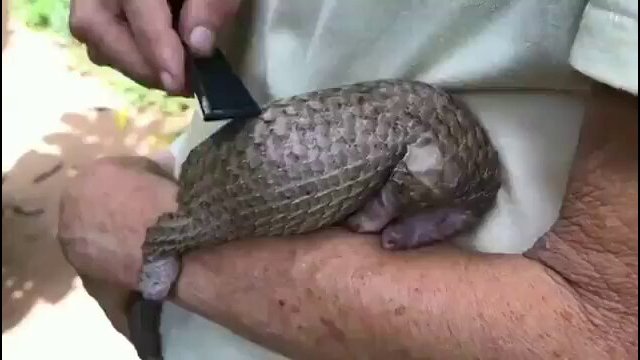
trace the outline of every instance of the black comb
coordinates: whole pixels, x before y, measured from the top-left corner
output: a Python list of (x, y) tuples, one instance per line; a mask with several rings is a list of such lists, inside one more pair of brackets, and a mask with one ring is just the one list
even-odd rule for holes
[[(185, 52), (186, 72), (190, 78), (193, 91), (198, 100), (205, 121), (211, 121), (249, 118), (259, 116), (262, 110), (240, 79), (234, 72), (221, 50), (216, 48), (212, 56), (205, 58), (193, 57), (185, 43)], [(169, 0), (173, 21), (173, 26), (177, 31), (180, 13), (184, 0)]]

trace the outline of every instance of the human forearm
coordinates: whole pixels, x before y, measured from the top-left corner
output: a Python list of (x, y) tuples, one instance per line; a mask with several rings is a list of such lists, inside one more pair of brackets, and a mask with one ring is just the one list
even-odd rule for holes
[(310, 354), (320, 358), (445, 358), (495, 357), (501, 353), (503, 358), (550, 357), (555, 354), (570, 356), (583, 352), (587, 359), (599, 350), (585, 335), (589, 329), (578, 303), (570, 291), (547, 274), (541, 265), (518, 256), (481, 256), (466, 254), (452, 248), (442, 247), (407, 253), (390, 253), (380, 250), (374, 237), (357, 237), (345, 231), (334, 230), (304, 239), (249, 241), (188, 256), (177, 290), (178, 302), (186, 307), (295, 358), (309, 358)]

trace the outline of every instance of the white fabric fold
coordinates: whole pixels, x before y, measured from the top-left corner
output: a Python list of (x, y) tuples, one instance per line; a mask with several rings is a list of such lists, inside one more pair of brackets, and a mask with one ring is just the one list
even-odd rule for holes
[(636, 95), (638, 91), (638, 1), (630, 0), (591, 0), (585, 10), (570, 56), (570, 63), (580, 72), (600, 82)]

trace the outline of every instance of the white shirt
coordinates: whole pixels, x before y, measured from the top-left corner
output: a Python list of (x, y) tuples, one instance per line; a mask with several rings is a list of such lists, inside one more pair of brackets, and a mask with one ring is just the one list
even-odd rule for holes
[[(368, 0), (326, 0), (304, 1), (263, 0), (252, 2), (237, 18), (233, 36), (226, 37), (225, 50), (253, 95), (260, 102), (332, 86), (382, 78), (412, 78), (444, 87), (458, 93), (484, 124), (502, 157), (509, 179), (509, 187), (501, 190), (496, 208), (479, 231), (470, 238), (458, 240), (460, 245), (480, 251), (519, 253), (529, 248), (557, 218), (577, 142), (583, 111), (582, 97), (590, 84), (584, 75), (637, 95), (637, 2), (618, 0), (583, 1), (575, 0), (421, 0), (372, 1)], [(224, 330), (217, 325), (173, 305), (166, 305), (162, 325), (166, 359), (257, 359), (275, 355)], [(204, 123), (197, 112), (189, 129), (171, 147), (178, 161), (176, 172), (191, 148), (210, 135), (220, 124)]]

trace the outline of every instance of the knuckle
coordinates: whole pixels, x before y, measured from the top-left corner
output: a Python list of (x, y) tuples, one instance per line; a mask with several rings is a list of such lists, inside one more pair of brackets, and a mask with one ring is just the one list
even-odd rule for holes
[(69, 19), (69, 29), (72, 36), (79, 41), (83, 42), (87, 40), (89, 36), (93, 31), (93, 27), (95, 26), (95, 22), (91, 20), (90, 16), (85, 15), (87, 12), (77, 11), (72, 9)]
[(192, 0), (183, 7), (180, 24), (185, 30), (189, 30), (196, 25), (203, 25), (212, 26), (215, 30), (221, 27), (227, 22), (234, 17), (238, 10), (239, 4), (238, 0)]
[(77, 268), (81, 265), (83, 256), (86, 254), (86, 242), (84, 238), (78, 237), (69, 237), (62, 235), (58, 235), (57, 237), (63, 254), (68, 263), (75, 268)]
[(80, 220), (78, 205), (79, 200), (74, 192), (68, 190), (63, 195), (60, 204), (60, 212), (57, 239), (63, 254), (69, 263), (74, 267), (78, 267), (82, 261), (83, 257), (87, 254), (87, 243), (86, 239), (79, 230)]
[(234, 16), (238, 10), (239, 6), (239, 1), (235, 0), (222, 1), (221, 3), (217, 2), (218, 1), (207, 0), (209, 7), (214, 9), (219, 15), (222, 19), (226, 19)]
[(95, 48), (88, 47), (87, 50), (87, 55), (90, 61), (95, 64), (99, 66), (104, 66), (108, 64), (105, 62), (103, 57), (98, 54), (97, 50), (93, 49)]

